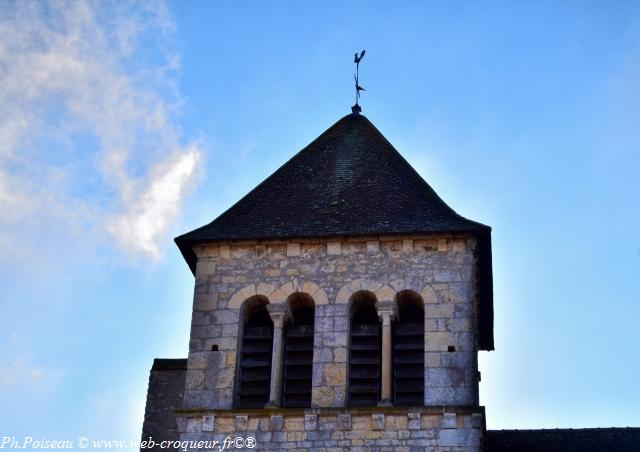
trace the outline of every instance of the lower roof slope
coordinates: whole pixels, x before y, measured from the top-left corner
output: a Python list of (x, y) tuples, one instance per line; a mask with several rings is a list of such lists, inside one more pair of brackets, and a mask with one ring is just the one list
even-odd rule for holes
[(481, 345), (482, 349), (493, 349), (493, 323), (490, 227), (464, 218), (449, 207), (395, 149), (367, 118), (359, 114), (350, 114), (341, 119), (220, 216), (210, 223), (176, 238), (176, 242), (192, 271), (195, 271), (196, 257), (191, 246), (201, 243), (220, 241), (403, 234), (470, 233), (478, 236), (480, 244), (479, 266), (481, 298), (480, 309), (481, 322), (486, 329)]
[(551, 451), (574, 452), (637, 452), (640, 448), (640, 428), (630, 428), (599, 428), (565, 429), (517, 430), (487, 430), (487, 452), (546, 452)]

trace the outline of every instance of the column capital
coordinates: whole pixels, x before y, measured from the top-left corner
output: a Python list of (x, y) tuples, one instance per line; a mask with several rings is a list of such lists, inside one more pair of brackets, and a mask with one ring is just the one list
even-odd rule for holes
[(287, 320), (291, 319), (291, 312), (287, 303), (279, 303), (275, 304), (268, 304), (267, 309), (275, 328), (283, 328), (284, 324)]
[(397, 304), (393, 301), (378, 301), (375, 305), (376, 310), (380, 320), (383, 322), (383, 325), (388, 324), (397, 317)]

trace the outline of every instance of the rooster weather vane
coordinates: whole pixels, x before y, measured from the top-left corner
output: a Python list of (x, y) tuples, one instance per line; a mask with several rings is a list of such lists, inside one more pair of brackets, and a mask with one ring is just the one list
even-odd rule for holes
[(361, 109), (358, 103), (360, 96), (360, 91), (367, 91), (363, 87), (359, 85), (359, 65), (361, 61), (365, 54), (365, 50), (362, 50), (358, 56), (357, 51), (354, 55), (354, 62), (356, 65), (356, 73), (354, 74), (356, 94), (356, 100), (355, 104), (352, 108), (353, 113), (360, 113)]

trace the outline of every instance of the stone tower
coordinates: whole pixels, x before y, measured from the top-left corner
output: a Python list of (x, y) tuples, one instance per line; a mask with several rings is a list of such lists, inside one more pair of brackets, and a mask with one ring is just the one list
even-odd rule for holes
[[(479, 405), (477, 351), (493, 349), (493, 314), (490, 227), (463, 218), (448, 207), (365, 116), (355, 113), (346, 115), (213, 222), (176, 238), (176, 243), (196, 278), (188, 362), (157, 360), (152, 369), (143, 436), (193, 441), (191, 449), (205, 448), (204, 441), (254, 437), (256, 449), (332, 450), (399, 450), (482, 451), (485, 427), (484, 408)], [(175, 432), (159, 431), (168, 422), (178, 428)]]

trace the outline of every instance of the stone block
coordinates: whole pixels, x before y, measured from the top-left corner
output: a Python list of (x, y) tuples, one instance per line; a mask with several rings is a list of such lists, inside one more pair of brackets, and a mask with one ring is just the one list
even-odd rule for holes
[(333, 332), (333, 317), (317, 317), (316, 313), (316, 318), (314, 324), (314, 330), (315, 334), (329, 332)]
[(269, 421), (269, 430), (273, 431), (277, 431), (282, 430), (283, 426), (283, 416), (279, 415), (271, 415)]
[(186, 383), (185, 387), (192, 391), (195, 390), (205, 390), (209, 389), (206, 382), (206, 371), (202, 370), (189, 369), (186, 374)]
[(438, 368), (426, 368), (425, 375), (426, 386), (447, 387), (453, 388), (462, 386), (464, 383), (465, 375), (465, 371), (463, 368), (455, 367), (442, 367)]
[(371, 424), (372, 430), (384, 430), (385, 426), (385, 414), (380, 413), (376, 413), (371, 415)]
[(306, 436), (304, 432), (298, 431), (288, 431), (287, 434), (287, 441), (292, 442), (300, 442), (305, 440)]
[(215, 416), (209, 415), (204, 415), (202, 419), (202, 431), (205, 432), (213, 432), (215, 429)]
[(225, 361), (226, 367), (235, 369), (235, 368), (237, 353), (236, 351), (227, 351)]
[(468, 332), (472, 331), (472, 323), (470, 318), (454, 318), (447, 320), (447, 330), (451, 332)]
[(444, 413), (442, 419), (441, 427), (444, 429), (456, 429), (457, 427), (457, 417), (456, 413)]
[(338, 347), (333, 349), (333, 362), (338, 363), (346, 363), (347, 359), (347, 349), (344, 347)]
[(236, 431), (235, 423), (235, 419), (231, 417), (220, 417), (215, 420), (215, 429), (216, 433), (221, 433), (225, 434)]
[(317, 430), (318, 424), (317, 419), (317, 415), (313, 414), (306, 414), (304, 417), (304, 429), (307, 431), (313, 430)]
[(278, 444), (285, 442), (287, 438), (287, 436), (286, 432), (280, 431), (273, 431), (271, 441), (274, 443), (280, 443)]
[(239, 416), (235, 416), (235, 427), (236, 431), (246, 431), (248, 426), (248, 416), (244, 415), (237, 415)]
[(333, 404), (335, 393), (334, 388), (328, 387), (312, 387), (312, 406), (317, 407), (331, 407)]
[(348, 314), (348, 307), (344, 304), (330, 304), (325, 306), (325, 315), (328, 316), (345, 318)]
[(379, 300), (378, 303), (382, 302), (389, 301), (393, 302), (393, 300), (395, 296), (395, 291), (390, 287), (385, 285), (375, 292), (376, 298)]
[(341, 243), (339, 242), (328, 242), (327, 245), (327, 254), (330, 255), (340, 255), (341, 253)]
[(444, 447), (457, 447), (474, 448), (480, 446), (480, 433), (478, 430), (470, 429), (444, 429), (438, 432), (437, 445)]
[(343, 430), (350, 430), (352, 426), (352, 423), (351, 414), (339, 414), (338, 417), (338, 427)]
[(346, 392), (346, 386), (339, 386), (333, 388), (334, 392), (334, 396), (332, 406), (335, 407), (342, 407), (346, 406), (346, 399), (347, 401)]
[(284, 419), (284, 430), (289, 431), (300, 431), (304, 430), (304, 418), (301, 416), (286, 416)]
[(321, 431), (326, 431), (328, 430), (334, 432), (337, 428), (337, 418), (334, 416), (320, 416), (318, 422), (318, 429)]
[(419, 412), (417, 413), (408, 413), (407, 418), (408, 416), (408, 429), (411, 430), (417, 430), (421, 429), (421, 416)]
[(457, 346), (457, 341), (455, 335), (451, 333), (447, 332), (431, 332), (426, 335), (425, 340), (425, 352), (446, 352), (449, 346)]
[(476, 363), (475, 354), (472, 352), (447, 352), (445, 353), (441, 353), (441, 362), (443, 367), (459, 367), (469, 371), (473, 371), (476, 367)]
[(435, 304), (429, 304), (425, 305), (425, 317), (428, 319), (437, 319), (444, 318), (448, 319), (454, 317), (455, 305), (448, 303), (445, 304), (439, 303)]
[(386, 430), (406, 430), (408, 427), (408, 417), (404, 415), (388, 414), (385, 419), (386, 423)]
[(346, 316), (344, 317), (333, 317), (333, 325), (334, 323), (333, 330), (336, 332), (345, 332), (345, 334), (348, 330), (348, 324), (349, 320)]
[(216, 352), (190, 352), (189, 355), (188, 364), (188, 368), (194, 370), (203, 370), (209, 367), (210, 354)]
[(300, 256), (301, 250), (300, 243), (299, 243), (292, 242), (287, 244), (286, 254), (290, 257)]
[(441, 362), (441, 353), (437, 352), (429, 352), (425, 353), (425, 363), (426, 367), (439, 367)]
[(426, 319), (425, 324), (425, 332), (435, 332), (439, 331), (438, 323), (437, 319)]
[(188, 418), (186, 424), (186, 431), (189, 433), (200, 432), (202, 429), (202, 419), (200, 418)]
[(218, 297), (216, 293), (207, 293), (203, 294), (194, 294), (194, 298), (193, 309), (196, 311), (208, 311), (215, 310), (218, 306)]
[(265, 444), (271, 441), (272, 437), (272, 432), (268, 431), (259, 431), (255, 433), (255, 437), (258, 444)]
[[(313, 354), (313, 363), (328, 363), (333, 361), (333, 349), (329, 347), (315, 347)], [(316, 368), (322, 369), (322, 366), (314, 366), (314, 372)]]
[(338, 332), (324, 333), (322, 334), (323, 340), (323, 345), (333, 347), (346, 347), (348, 342), (348, 336), (345, 330), (345, 332), (336, 333)]
[(215, 313), (215, 323), (220, 324), (238, 324), (239, 320), (238, 310), (216, 310)]
[(372, 429), (371, 428), (371, 417), (366, 415), (352, 415), (352, 429), (356, 438), (359, 433), (354, 432), (360, 432)]
[(239, 334), (239, 323), (232, 323), (228, 324), (225, 324), (218, 327), (221, 328), (221, 332), (220, 336), (224, 337), (237, 338)]

